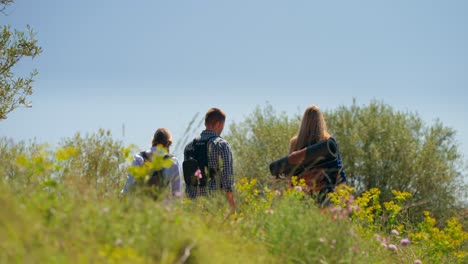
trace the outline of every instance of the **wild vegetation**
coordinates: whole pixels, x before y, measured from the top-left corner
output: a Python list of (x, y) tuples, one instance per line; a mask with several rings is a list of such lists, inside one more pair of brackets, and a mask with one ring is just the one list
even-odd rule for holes
[[(338, 189), (332, 196), (333, 206), (326, 209), (319, 209), (312, 198), (303, 193), (304, 182), (293, 177), (294, 188), (290, 189), (268, 176), (268, 163), (286, 153), (288, 140), (298, 129), (298, 118), (276, 113), (272, 106), (258, 107), (243, 123), (234, 123), (226, 133), (235, 155), (237, 212), (231, 213), (223, 195), (195, 201), (162, 198), (156, 201), (144, 195), (121, 197), (119, 192), (123, 185), (131, 156), (138, 150), (113, 139), (109, 131), (100, 130), (90, 135), (77, 134), (71, 138), (63, 140), (56, 149), (33, 142), (14, 142), (5, 138), (0, 138), (0, 199), (3, 209), (0, 219), (0, 263), (18, 262), (63, 263), (69, 262), (130, 263), (338, 263), (464, 263), (468, 260), (466, 220), (460, 213), (465, 206), (460, 195), (463, 186), (454, 184), (463, 173), (454, 164), (461, 161), (459, 156), (442, 153), (450, 144), (451, 134), (442, 136), (436, 133), (450, 130), (438, 123), (433, 127), (419, 126), (420, 134), (406, 131), (412, 136), (423, 135), (407, 153), (422, 157), (409, 164), (401, 157), (387, 152), (402, 150), (411, 140), (395, 132), (403, 129), (386, 127), (389, 119), (397, 127), (394, 115), (401, 115), (401, 126), (407, 126), (407, 120), (418, 120), (417, 116), (397, 113), (382, 103), (373, 102), (367, 106), (340, 107), (337, 111), (327, 113), (330, 130), (338, 140), (351, 184)], [(417, 170), (410, 168), (427, 160), (440, 163), (431, 175), (428, 171), (416, 176), (417, 185), (405, 189), (405, 179), (412, 179), (402, 171), (407, 167), (412, 174)], [(372, 144), (367, 151), (387, 160), (381, 162), (360, 148), (356, 154), (348, 140), (357, 144)], [(439, 193), (452, 199), (426, 202), (425, 192)], [(364, 130), (364, 124), (370, 124), (372, 118), (375, 127), (384, 127), (390, 131), (377, 133), (380, 138), (376, 139), (372, 129)], [(444, 180), (438, 177), (440, 172), (450, 173), (446, 183), (424, 185), (423, 175), (427, 181)], [(431, 134), (439, 140), (431, 153), (423, 153)], [(348, 128), (350, 116), (363, 123), (352, 121), (356, 128)], [(375, 166), (392, 171), (375, 174)], [(392, 179), (371, 179), (372, 174)]]

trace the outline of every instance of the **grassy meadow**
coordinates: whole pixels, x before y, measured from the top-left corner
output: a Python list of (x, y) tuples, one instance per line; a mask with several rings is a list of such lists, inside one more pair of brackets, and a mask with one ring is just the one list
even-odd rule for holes
[(303, 182), (293, 177), (294, 189), (286, 189), (284, 183), (257, 179), (256, 175), (236, 175), (235, 197), (237, 205), (236, 212), (230, 211), (224, 195), (194, 201), (185, 199), (170, 199), (163, 195), (157, 201), (138, 193), (123, 197), (118, 194), (124, 183), (129, 161), (137, 150), (113, 139), (109, 131), (101, 130), (91, 135), (77, 135), (64, 141), (55, 149), (32, 142), (13, 142), (4, 138), (0, 139), (0, 202), (2, 209), (0, 216), (0, 263), (466, 263), (468, 259), (466, 242), (468, 234), (463, 228), (463, 219), (455, 217), (436, 219), (427, 210), (418, 222), (410, 221), (407, 201), (413, 196), (409, 192), (393, 190), (391, 200), (382, 200), (379, 188), (373, 188), (358, 194), (352, 186), (341, 187), (331, 198), (333, 205), (326, 209), (319, 209), (312, 198), (302, 192)]

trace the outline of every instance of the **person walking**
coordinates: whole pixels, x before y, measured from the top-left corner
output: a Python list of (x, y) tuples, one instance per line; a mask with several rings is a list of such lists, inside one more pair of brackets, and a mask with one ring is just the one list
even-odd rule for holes
[[(234, 176), (232, 152), (229, 143), (220, 136), (224, 128), (226, 118), (226, 114), (220, 108), (210, 108), (205, 115), (205, 128), (200, 135), (187, 145), (184, 150), (184, 177), (186, 185), (186, 194), (189, 198), (194, 199), (200, 196), (207, 196), (216, 191), (221, 191), (225, 192), (227, 200), (232, 209), (235, 209), (235, 202), (233, 194)], [(196, 162), (197, 166), (196, 172), (192, 169), (187, 169), (187, 163)]]
[[(143, 166), (146, 164), (150, 169), (145, 172), (147, 177), (139, 177), (145, 179), (140, 181), (146, 190), (149, 190), (151, 195), (156, 198), (161, 192), (170, 192), (171, 197), (182, 197), (182, 184), (179, 163), (177, 159), (173, 155), (169, 154), (169, 150), (172, 143), (172, 134), (167, 128), (159, 128), (154, 133), (150, 149), (142, 151), (134, 155), (132, 166), (134, 168)], [(124, 187), (121, 191), (121, 195), (127, 193), (134, 189), (138, 181), (135, 176), (128, 172), (127, 179)], [(163, 167), (157, 169), (151, 168), (154, 159), (161, 159)]]
[[(329, 192), (333, 192), (336, 185), (348, 182), (343, 167), (343, 163), (339, 152), (335, 163), (329, 163), (327, 167), (312, 168), (303, 172), (298, 175), (300, 179), (304, 179), (307, 187), (305, 192), (318, 194), (317, 198), (318, 204), (326, 204), (326, 197)], [(321, 141), (332, 139), (336, 144), (336, 140), (328, 133), (325, 119), (318, 106), (312, 105), (306, 109), (302, 118), (300, 127), (297, 134), (291, 138), (289, 148), (289, 153), (300, 150), (318, 143)]]

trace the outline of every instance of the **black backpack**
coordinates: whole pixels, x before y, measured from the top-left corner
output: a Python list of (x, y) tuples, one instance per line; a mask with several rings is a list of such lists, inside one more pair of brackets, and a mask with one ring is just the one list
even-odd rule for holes
[[(155, 198), (157, 198), (157, 194), (160, 193), (160, 190), (166, 187), (167, 183), (164, 181), (164, 177), (162, 169), (158, 170), (156, 170), (152, 171), (150, 176), (144, 183), (145, 189)], [(152, 162), (152, 161), (145, 151), (143, 151), (139, 153), (143, 158), (145, 162)], [(173, 157), (172, 155), (168, 154), (164, 155), (164, 159), (168, 159)]]
[[(189, 149), (186, 154), (187, 158), (183, 163), (184, 180), (187, 186), (192, 187), (205, 187), (207, 184), (209, 178), (215, 178), (216, 170), (209, 168), (208, 159), (208, 142), (213, 138), (219, 137), (217, 136), (213, 136), (203, 140), (199, 137), (194, 139), (192, 143), (192, 149)], [(203, 177), (200, 180), (195, 174), (199, 169)]]

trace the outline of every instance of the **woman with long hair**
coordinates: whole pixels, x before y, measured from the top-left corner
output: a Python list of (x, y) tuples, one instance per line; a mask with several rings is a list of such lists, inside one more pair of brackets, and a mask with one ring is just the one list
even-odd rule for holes
[(307, 108), (304, 113), (298, 133), (298, 134), (291, 139), (290, 144), (289, 153), (296, 151), (315, 144), (323, 140), (326, 140), (330, 138), (330, 134), (327, 132), (326, 123), (322, 113), (318, 107), (313, 105)]
[[(309, 147), (322, 141), (331, 139), (336, 142), (332, 136), (328, 133), (326, 123), (323, 115), (318, 106), (312, 105), (305, 110), (298, 133), (290, 140), (289, 153)], [(327, 193), (333, 192), (336, 185), (346, 182), (346, 176), (343, 169), (343, 166), (340, 154), (338, 153), (336, 163), (333, 167), (323, 168), (320, 167), (309, 169), (297, 175), (300, 179), (304, 179), (307, 187), (305, 191), (312, 194), (318, 194), (318, 202), (323, 204), (326, 198)]]

